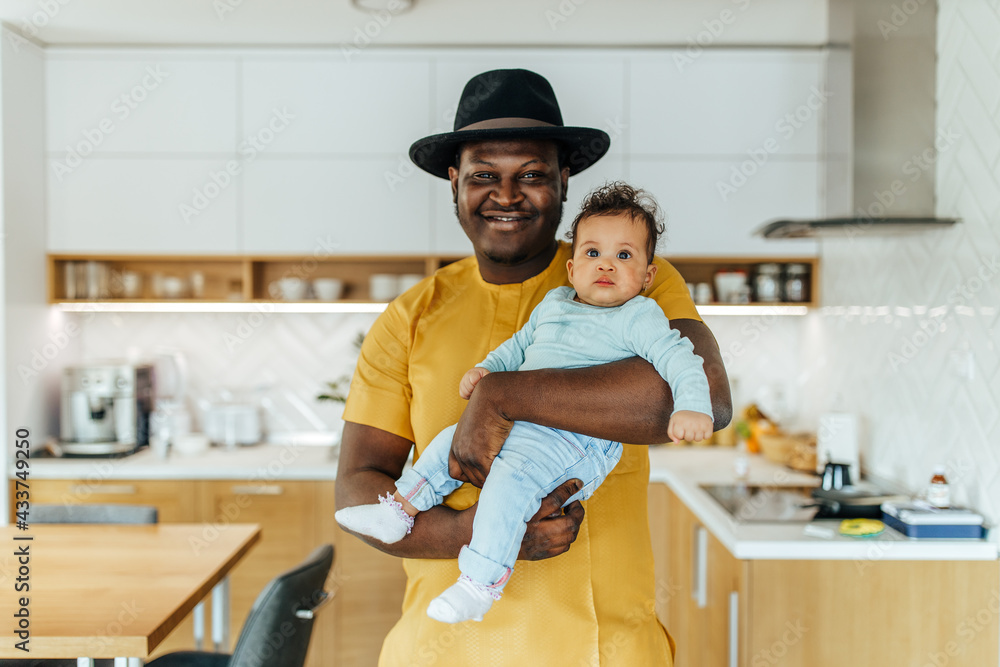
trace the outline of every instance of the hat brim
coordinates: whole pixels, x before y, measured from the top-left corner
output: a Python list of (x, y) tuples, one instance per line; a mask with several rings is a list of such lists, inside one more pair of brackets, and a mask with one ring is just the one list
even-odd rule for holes
[(572, 175), (585, 170), (605, 155), (610, 147), (610, 138), (606, 132), (597, 129), (577, 127), (542, 126), (465, 130), (433, 135), (416, 141), (409, 149), (410, 159), (420, 168), (437, 177), (447, 179), (449, 167), (455, 166), (455, 156), (460, 145), (469, 142), (522, 139), (549, 139), (561, 144), (566, 152), (566, 163)]

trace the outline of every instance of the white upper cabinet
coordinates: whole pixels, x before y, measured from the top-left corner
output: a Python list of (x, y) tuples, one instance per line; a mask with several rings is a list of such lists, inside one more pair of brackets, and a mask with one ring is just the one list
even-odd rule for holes
[(684, 49), (632, 57), (629, 102), (632, 124), (629, 148), (632, 154), (707, 155), (746, 155), (763, 151), (774, 157), (815, 156), (821, 152), (821, 120), (833, 94), (824, 87), (824, 53), (817, 51), (793, 50), (704, 50), (694, 58)]
[(46, 74), (47, 106), (47, 149), (50, 158), (72, 163), (74, 153), (85, 160), (89, 154), (113, 152), (145, 153), (156, 152), (233, 152), (236, 146), (237, 66), (235, 58), (212, 57), (207, 55), (180, 57), (170, 52), (130, 51), (128, 55), (53, 54), (48, 57)]
[(362, 52), (348, 60), (338, 51), (336, 55), (323, 57), (245, 58), (242, 67), (242, 137), (252, 136), (268, 127), (274, 115), (284, 113), (291, 117), (288, 127), (277, 135), (266, 151), (278, 153), (340, 154), (390, 154), (405, 157), (410, 144), (424, 135), (430, 123), (430, 63), (428, 58), (380, 55)]
[(309, 254), (343, 255), (420, 254), (430, 252), (429, 199), (425, 179), (413, 174), (400, 180), (387, 176), (396, 173), (396, 159), (375, 157), (283, 158), (272, 157), (257, 160), (247, 166), (244, 177), (243, 234), (242, 251), (254, 254)]
[[(49, 250), (53, 252), (73, 252), (139, 254), (224, 254), (237, 252), (237, 187), (221, 178), (216, 160), (131, 158), (95, 159), (85, 161), (61, 180), (50, 177), (48, 183)], [(49, 160), (49, 174), (53, 174), (53, 164)]]
[(821, 162), (815, 161), (773, 161), (765, 165), (730, 191), (719, 187), (721, 183), (728, 183), (734, 163), (728, 160), (650, 159), (637, 158), (632, 161), (630, 182), (653, 193), (665, 214), (667, 230), (658, 252), (667, 256), (811, 256), (817, 253), (816, 241), (766, 241), (752, 235), (752, 231), (761, 224), (777, 217), (814, 218), (819, 215)]

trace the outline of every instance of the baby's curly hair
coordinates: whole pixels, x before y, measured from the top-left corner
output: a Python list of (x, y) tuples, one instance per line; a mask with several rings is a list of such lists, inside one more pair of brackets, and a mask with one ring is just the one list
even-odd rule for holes
[(580, 222), (588, 217), (626, 214), (635, 222), (644, 224), (647, 232), (647, 262), (652, 263), (658, 239), (665, 229), (659, 207), (653, 197), (644, 190), (635, 188), (621, 181), (615, 181), (604, 185), (591, 192), (584, 200), (581, 210), (575, 218), (566, 237), (573, 242), (572, 250), (575, 254), (577, 229)]

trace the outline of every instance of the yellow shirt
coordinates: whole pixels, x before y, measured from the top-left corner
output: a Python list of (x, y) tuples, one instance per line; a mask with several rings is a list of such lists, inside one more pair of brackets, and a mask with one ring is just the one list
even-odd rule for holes
[[(522, 667), (526, 665), (672, 665), (672, 641), (655, 617), (653, 563), (647, 517), (648, 453), (644, 446), (626, 446), (620, 462), (586, 505), (586, 517), (569, 552), (543, 561), (518, 561), (504, 594), (482, 621), (448, 625), (430, 619), (425, 612), (428, 604), (459, 576), (456, 560), (405, 559), (408, 578), (402, 617), (386, 638), (379, 664), (384, 667), (439, 666)], [(446, 266), (391, 303), (364, 340), (343, 419), (388, 431), (415, 442), (417, 456), (439, 431), (458, 420), (466, 403), (457, 393), (462, 375), (518, 330), (550, 288), (568, 284), (565, 267), (571, 248), (562, 242), (554, 260), (542, 273), (518, 284), (495, 285), (483, 281), (474, 257)], [(671, 319), (699, 319), (682, 277), (664, 260), (657, 258), (658, 272), (649, 294)], [(476, 502), (480, 490), (467, 484), (445, 499), (449, 506), (462, 510)]]

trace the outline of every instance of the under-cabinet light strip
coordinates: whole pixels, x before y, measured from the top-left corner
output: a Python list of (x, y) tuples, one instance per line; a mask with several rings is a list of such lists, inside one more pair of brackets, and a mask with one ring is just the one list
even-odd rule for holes
[(808, 306), (749, 304), (719, 304), (717, 305), (700, 305), (696, 306), (700, 315), (716, 316), (720, 315), (733, 316), (803, 316), (808, 314)]
[[(265, 301), (255, 302), (123, 302), (105, 301), (87, 302), (58, 302), (58, 307), (65, 312), (97, 312), (192, 313), (379, 313), (385, 310), (387, 302), (344, 302), (290, 303)], [(721, 305), (701, 305), (697, 307), (700, 315), (707, 316), (805, 316), (808, 312), (808, 307), (804, 306), (749, 304)]]
[(57, 307), (66, 312), (114, 312), (167, 313), (324, 313), (379, 313), (384, 311), (388, 304), (383, 302), (346, 302), (288, 303), (264, 301), (250, 302), (129, 302), (97, 301), (99, 302), (59, 302)]

